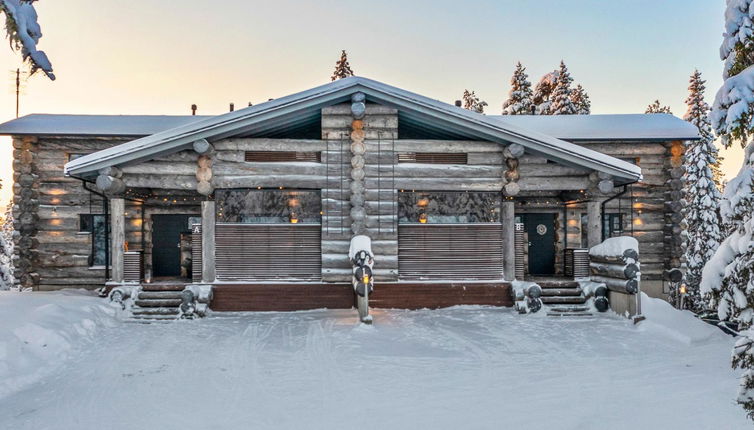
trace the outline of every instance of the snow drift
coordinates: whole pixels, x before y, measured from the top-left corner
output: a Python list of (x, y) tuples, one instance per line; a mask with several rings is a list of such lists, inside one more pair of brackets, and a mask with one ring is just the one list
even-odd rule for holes
[(0, 399), (8, 395), (53, 374), (62, 363), (84, 345), (93, 340), (99, 325), (113, 325), (115, 321), (115, 310), (102, 299), (91, 293), (83, 290), (66, 290), (52, 293), (25, 293), (4, 291), (0, 292), (0, 314), (3, 322), (0, 328)]

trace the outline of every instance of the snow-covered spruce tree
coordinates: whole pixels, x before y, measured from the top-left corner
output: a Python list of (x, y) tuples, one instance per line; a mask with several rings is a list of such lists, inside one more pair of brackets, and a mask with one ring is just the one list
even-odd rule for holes
[(577, 106), (571, 101), (572, 93), (571, 85), (573, 81), (563, 61), (561, 61), (558, 77), (555, 87), (551, 95), (551, 100), (550, 113), (553, 115), (572, 115), (577, 113)]
[(525, 67), (518, 61), (513, 75), (510, 81), (511, 87), (508, 98), (502, 105), (502, 115), (525, 115), (534, 113), (533, 92), (531, 88), (531, 84), (528, 80), (528, 76), (525, 71)]
[(713, 180), (720, 191), (724, 190), (726, 182), (727, 182), (724, 178), (724, 174), (722, 170), (722, 162), (724, 161), (724, 157), (719, 154), (719, 151), (715, 161), (710, 167), (712, 171), (713, 175)]
[(661, 113), (672, 114), (671, 110), (669, 106), (663, 106), (661, 105), (659, 100), (655, 100), (655, 101), (646, 107), (645, 113), (648, 114)]
[(0, 12), (4, 13), (6, 20), (5, 25), (7, 38), (9, 39), (11, 48), (15, 50), (20, 50), (24, 61), (29, 61), (32, 74), (41, 69), (51, 80), (55, 79), (52, 66), (49, 60), (44, 52), (36, 49), (36, 47), (42, 35), (41, 29), (38, 23), (38, 17), (33, 5), (34, 0), (0, 0)]
[[(685, 101), (688, 107), (683, 119), (698, 127), (701, 140), (691, 141), (686, 149), (684, 160), (683, 192), (683, 243), (685, 266), (685, 281), (688, 293), (685, 303), (686, 308), (696, 312), (706, 309), (705, 303), (700, 293), (700, 285), (703, 268), (713, 255), (722, 239), (719, 210), (720, 193), (714, 181), (711, 167), (717, 159), (717, 149), (714, 145), (714, 138), (708, 116), (709, 106), (704, 100), (705, 82), (697, 69), (691, 76), (689, 82), (689, 95)], [(677, 291), (671, 290), (670, 299), (671, 303), (676, 303)]]
[(535, 114), (542, 115), (547, 115), (551, 114), (550, 106), (551, 104), (551, 96), (557, 82), (559, 73), (559, 70), (555, 70), (542, 77), (535, 87), (532, 99), (535, 106)]
[(590, 114), (591, 110), (591, 103), (590, 99), (588, 95), (584, 89), (581, 84), (578, 84), (575, 89), (572, 90), (571, 95), (571, 99), (572, 103), (576, 106), (577, 114), (584, 115)]
[(474, 91), (469, 92), (468, 90), (464, 90), (463, 97), (463, 108), (465, 109), (474, 111), (480, 113), (484, 113), (484, 107), (488, 106), (488, 102), (482, 101), (476, 96)]
[(336, 62), (335, 69), (331, 77), (331, 81), (348, 77), (353, 76), (354, 74), (349, 64), (346, 51), (342, 50), (340, 59)]
[(729, 233), (702, 271), (701, 294), (709, 294), (717, 308), (719, 317), (724, 320), (733, 320), (739, 322), (740, 336), (733, 349), (732, 366), (744, 370), (737, 401), (744, 407), (750, 418), (754, 418), (754, 332), (752, 325), (754, 318), (754, 233), (754, 145), (749, 139), (754, 130), (754, 31), (752, 20), (754, 13), (754, 0), (727, 0), (724, 39), (720, 49), (721, 58), (724, 62), (722, 87), (717, 92), (710, 117), (712, 127), (726, 148), (737, 142), (745, 147), (743, 165), (737, 176), (726, 185), (721, 204), (721, 216), (729, 228)]
[(12, 256), (13, 258), (13, 245), (12, 238), (13, 228), (12, 203), (8, 205), (2, 221), (2, 225), (0, 229), (0, 290), (7, 290), (11, 288), (14, 282)]

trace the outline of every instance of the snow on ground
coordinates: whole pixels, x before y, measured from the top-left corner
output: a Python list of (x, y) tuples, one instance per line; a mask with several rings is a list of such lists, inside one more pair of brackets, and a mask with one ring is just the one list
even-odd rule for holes
[[(56, 296), (56, 311), (45, 311), (50, 295), (18, 295), (0, 294), (3, 328), (35, 324), (50, 329), (47, 320), (57, 311), (62, 333), (70, 333), (68, 357), (47, 356), (48, 361), (59, 363), (54, 372), (0, 399), (0, 429), (208, 429), (245, 428), (320, 429), (509, 428), (560, 429), (751, 428), (742, 409), (735, 404), (737, 374), (728, 367), (733, 338), (708, 329), (703, 323), (647, 298), (643, 305), (652, 319), (637, 326), (615, 315), (603, 314), (586, 320), (519, 315), (509, 308), (462, 307), (440, 310), (376, 310), (373, 326), (358, 325), (355, 310), (323, 310), (289, 313), (217, 313), (206, 319), (156, 324), (114, 323), (91, 297), (66, 294)], [(100, 315), (94, 341), (72, 342), (75, 321)], [(709, 335), (687, 339), (676, 333), (693, 326)], [(75, 301), (89, 310), (76, 311)], [(4, 343), (10, 330), (2, 330)], [(93, 331), (83, 329), (84, 339)]]
[(67, 290), (62, 292), (46, 293), (27, 293), (0, 291), (0, 398), (24, 386), (37, 381), (53, 373), (67, 358), (75, 353), (76, 348), (83, 346), (91, 339), (99, 326), (116, 324), (113, 318), (115, 311), (100, 298), (84, 290)]

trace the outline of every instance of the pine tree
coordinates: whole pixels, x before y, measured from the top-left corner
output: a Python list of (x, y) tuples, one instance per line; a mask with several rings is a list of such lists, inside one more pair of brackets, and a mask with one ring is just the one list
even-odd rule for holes
[(511, 87), (508, 98), (502, 105), (502, 115), (525, 115), (534, 113), (533, 94), (531, 84), (528, 80), (528, 76), (525, 72), (525, 67), (518, 61), (513, 75), (510, 81)]
[(672, 114), (671, 110), (669, 106), (661, 106), (659, 100), (655, 100), (654, 102), (647, 106), (646, 110), (645, 111), (646, 114), (650, 114), (661, 113)]
[(547, 115), (551, 114), (551, 96), (557, 82), (559, 73), (559, 70), (555, 70), (542, 77), (535, 87), (533, 94), (532, 100), (535, 106), (535, 114), (542, 115)]
[(738, 322), (741, 336), (733, 348), (732, 366), (743, 370), (737, 402), (747, 411), (750, 418), (754, 418), (754, 331), (751, 326), (754, 321), (754, 185), (754, 144), (748, 140), (754, 131), (752, 122), (754, 107), (754, 29), (751, 16), (754, 11), (754, 0), (727, 0), (725, 16), (726, 20), (720, 55), (724, 62), (723, 85), (717, 92), (710, 117), (712, 127), (726, 148), (737, 142), (745, 147), (743, 165), (737, 176), (726, 185), (721, 204), (721, 215), (729, 230), (728, 235), (703, 270), (701, 288), (702, 294), (709, 294), (717, 307), (719, 318)]
[(7, 290), (11, 288), (14, 282), (12, 256), (13, 258), (13, 246), (12, 237), (13, 229), (12, 202), (6, 210), (0, 231), (0, 290)]
[(571, 99), (572, 103), (576, 106), (577, 114), (583, 115), (587, 115), (591, 113), (591, 103), (590, 99), (588, 95), (584, 89), (581, 84), (578, 84), (571, 94)]
[(484, 113), (484, 107), (488, 106), (488, 103), (484, 101), (480, 101), (480, 99), (476, 96), (474, 91), (469, 92), (468, 90), (464, 90), (463, 99), (463, 105), (464, 109), (471, 110), (480, 113)]
[[(701, 139), (688, 144), (684, 158), (683, 195), (683, 242), (685, 265), (685, 281), (688, 293), (685, 304), (688, 309), (697, 312), (704, 310), (705, 304), (700, 293), (700, 285), (703, 268), (714, 254), (722, 239), (719, 210), (720, 193), (714, 182), (711, 166), (716, 162), (717, 154), (708, 114), (709, 106), (704, 100), (705, 83), (698, 70), (691, 75), (689, 87), (689, 95), (685, 101), (688, 107), (684, 119), (698, 128)], [(675, 302), (678, 291), (671, 290), (670, 301)]]
[(573, 81), (563, 61), (561, 61), (558, 77), (556, 84), (551, 96), (552, 103), (550, 107), (550, 111), (552, 115), (572, 115), (577, 113), (577, 108), (571, 100), (572, 94), (571, 85)]
[(724, 174), (722, 170), (722, 162), (724, 161), (724, 157), (718, 154), (715, 161), (710, 167), (712, 171), (713, 175), (713, 180), (720, 191), (724, 190), (726, 182), (724, 178)]
[(41, 69), (51, 80), (55, 79), (52, 66), (49, 60), (44, 52), (36, 49), (42, 34), (41, 29), (38, 23), (38, 17), (35, 9), (33, 5), (34, 0), (0, 0), (0, 12), (5, 14), (6, 20), (5, 29), (12, 49), (21, 51), (23, 60), (30, 63), (32, 74)]
[(335, 69), (331, 77), (331, 81), (333, 81), (344, 78), (349, 77), (354, 75), (352, 70), (348, 61), (346, 50), (342, 50), (340, 59), (336, 62)]

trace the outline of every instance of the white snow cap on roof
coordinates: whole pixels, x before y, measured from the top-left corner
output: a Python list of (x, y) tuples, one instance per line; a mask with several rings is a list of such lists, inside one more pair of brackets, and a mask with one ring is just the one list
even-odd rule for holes
[(504, 124), (537, 131), (560, 139), (569, 140), (666, 140), (672, 139), (687, 140), (695, 140), (700, 138), (697, 128), (693, 124), (669, 114), (591, 114), (589, 115), (490, 115), (490, 117)]

